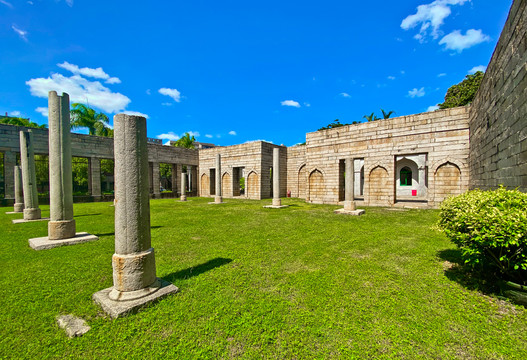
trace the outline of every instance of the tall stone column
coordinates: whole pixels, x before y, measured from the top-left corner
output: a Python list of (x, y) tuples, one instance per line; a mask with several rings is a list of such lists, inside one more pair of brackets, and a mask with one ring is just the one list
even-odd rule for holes
[(338, 214), (355, 215), (362, 215), (365, 211), (361, 209), (357, 210), (355, 206), (354, 195), (354, 179), (355, 175), (354, 170), (354, 158), (347, 158), (345, 161), (345, 195), (344, 208), (333, 211)]
[(48, 236), (50, 240), (57, 240), (75, 237), (75, 221), (73, 217), (72, 161), (70, 131), (70, 118), (69, 95), (64, 92), (62, 96), (58, 96), (54, 90), (49, 93), (49, 99), (48, 103), (49, 111), (48, 121), (49, 125), (49, 169), (50, 191), (50, 217), (51, 221), (48, 224)]
[(280, 148), (273, 148), (273, 168), (272, 172), (273, 176), (273, 193), (272, 206), (281, 206), (280, 191), (280, 157), (279, 159), (280, 152)]
[(222, 182), (221, 175), (221, 155), (217, 153), (216, 157), (215, 166), (215, 199), (214, 203), (222, 203), (222, 187), (221, 180)]
[(15, 199), (15, 185), (13, 181), (15, 176), (14, 171), (16, 164), (16, 153), (12, 151), (4, 151), (4, 183), (5, 199)]
[(182, 188), (181, 194), (181, 198), (180, 196), (181, 201), (186, 201), (187, 199), (186, 194), (186, 190), (187, 184), (186, 186), (187, 180), (187, 173), (181, 173), (181, 190)]
[(101, 163), (99, 158), (89, 158), (89, 175), (90, 193), (93, 197), (98, 198), (102, 197), (101, 178)]
[[(176, 194), (182, 195), (181, 189), (181, 186), (180, 177), (176, 175), (175, 180), (176, 178)], [(183, 168), (182, 164), (176, 164), (176, 174), (180, 174), (183, 173)]]
[(24, 200), (25, 207), (23, 211), (24, 215), (24, 221), (41, 219), (41, 211), (38, 205), (38, 197), (36, 175), (34, 155), (33, 134), (31, 130), (20, 131), (21, 167), (22, 167), (23, 186)]
[(160, 164), (157, 162), (153, 162), (152, 165), (152, 177), (153, 193), (155, 198), (160, 198)]
[(116, 195), (115, 218), (115, 253), (112, 258), (113, 268), (113, 287), (95, 293), (93, 297), (112, 317), (118, 317), (135, 310), (158, 297), (178, 291), (175, 286), (156, 277), (154, 250), (151, 245), (149, 193), (149, 173), (146, 120), (144, 117), (119, 114), (114, 117), (114, 142)]
[(14, 169), (14, 187), (15, 195), (14, 212), (17, 213), (22, 213), (24, 209), (23, 189), (22, 184), (22, 174), (21, 167), (19, 166), (15, 166)]

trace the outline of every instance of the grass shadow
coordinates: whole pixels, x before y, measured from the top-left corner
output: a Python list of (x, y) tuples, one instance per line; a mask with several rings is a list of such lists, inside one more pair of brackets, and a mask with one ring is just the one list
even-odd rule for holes
[[(100, 237), (101, 236), (114, 236), (115, 234), (115, 232), (110, 232), (108, 233), (103, 233), (95, 234), (95, 235)], [(164, 226), (151, 226), (151, 230), (152, 229), (162, 228)]]
[(444, 260), (443, 266), (445, 275), (449, 280), (454, 281), (466, 288), (470, 290), (476, 290), (484, 294), (488, 295), (492, 294), (499, 295), (500, 289), (498, 284), (499, 280), (497, 276), (493, 272), (489, 271), (475, 269), (465, 264), (463, 259), (461, 250), (457, 249), (446, 249), (437, 252), (438, 259)]
[(102, 213), (97, 213), (95, 214), (88, 214), (74, 215), (74, 218), (80, 217), (91, 216), (95, 216), (102, 215)]
[(175, 280), (184, 280), (196, 276), (213, 269), (227, 264), (233, 261), (232, 259), (218, 257), (196, 266), (192, 267), (169, 274), (163, 277), (165, 279), (171, 282)]

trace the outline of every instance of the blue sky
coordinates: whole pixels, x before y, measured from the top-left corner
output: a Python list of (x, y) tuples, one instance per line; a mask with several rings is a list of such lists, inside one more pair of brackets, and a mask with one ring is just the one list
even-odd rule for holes
[(0, 113), (27, 117), (39, 123), (46, 123), (47, 91), (68, 92), (73, 102), (84, 102), (112, 117), (119, 112), (141, 113), (147, 115), (148, 136), (174, 140), (186, 132), (193, 132), (198, 141), (229, 145), (255, 140), (265, 140), (289, 146), (305, 141), (305, 133), (314, 131), (338, 118), (341, 122), (364, 121), (363, 116), (372, 112), (381, 115), (380, 109), (395, 111), (397, 116), (423, 112), (442, 101), (448, 87), (462, 80), (467, 73), (487, 66), (511, 6), (512, 0), (480, 0), (336, 1), (204, 1), (38, 0), (0, 0), (0, 33), (2, 53), (0, 60)]

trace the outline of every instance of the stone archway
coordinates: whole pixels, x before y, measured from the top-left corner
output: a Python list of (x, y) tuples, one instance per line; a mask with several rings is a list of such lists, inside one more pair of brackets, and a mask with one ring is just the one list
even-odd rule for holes
[(209, 178), (207, 174), (202, 174), (200, 182), (200, 186), (201, 196), (205, 197), (210, 195), (208, 190), (210, 185)]
[(247, 193), (247, 197), (251, 199), (259, 199), (259, 175), (254, 172), (252, 172), (248, 175), (247, 180), (246, 189)]
[(324, 198), (324, 178), (322, 172), (316, 169), (309, 174), (309, 200), (313, 202), (322, 203)]
[(394, 191), (390, 186), (390, 180), (388, 172), (384, 167), (378, 166), (370, 171), (369, 180), (369, 205), (378, 206), (390, 206), (390, 192)]
[(231, 177), (229, 173), (225, 173), (222, 177), (222, 196), (225, 197), (231, 197), (233, 196), (232, 191), (232, 186)]
[(435, 174), (435, 196), (434, 200), (437, 205), (441, 203), (447, 197), (461, 194), (461, 172), (459, 168), (455, 165), (449, 162), (447, 162), (439, 166)]
[(298, 174), (298, 198), (305, 199), (307, 198), (307, 185), (308, 179), (306, 165), (304, 165), (299, 169)]

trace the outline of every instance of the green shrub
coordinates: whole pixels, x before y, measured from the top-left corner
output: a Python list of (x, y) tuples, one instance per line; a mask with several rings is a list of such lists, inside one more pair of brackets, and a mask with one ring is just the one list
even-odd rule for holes
[(517, 190), (507, 190), (501, 186), (498, 190), (490, 191), (472, 190), (458, 196), (446, 199), (441, 206), (439, 226), (445, 233), (449, 239), (461, 249), (463, 258), (466, 264), (486, 270), (496, 269), (504, 279), (527, 285), (527, 195)]

